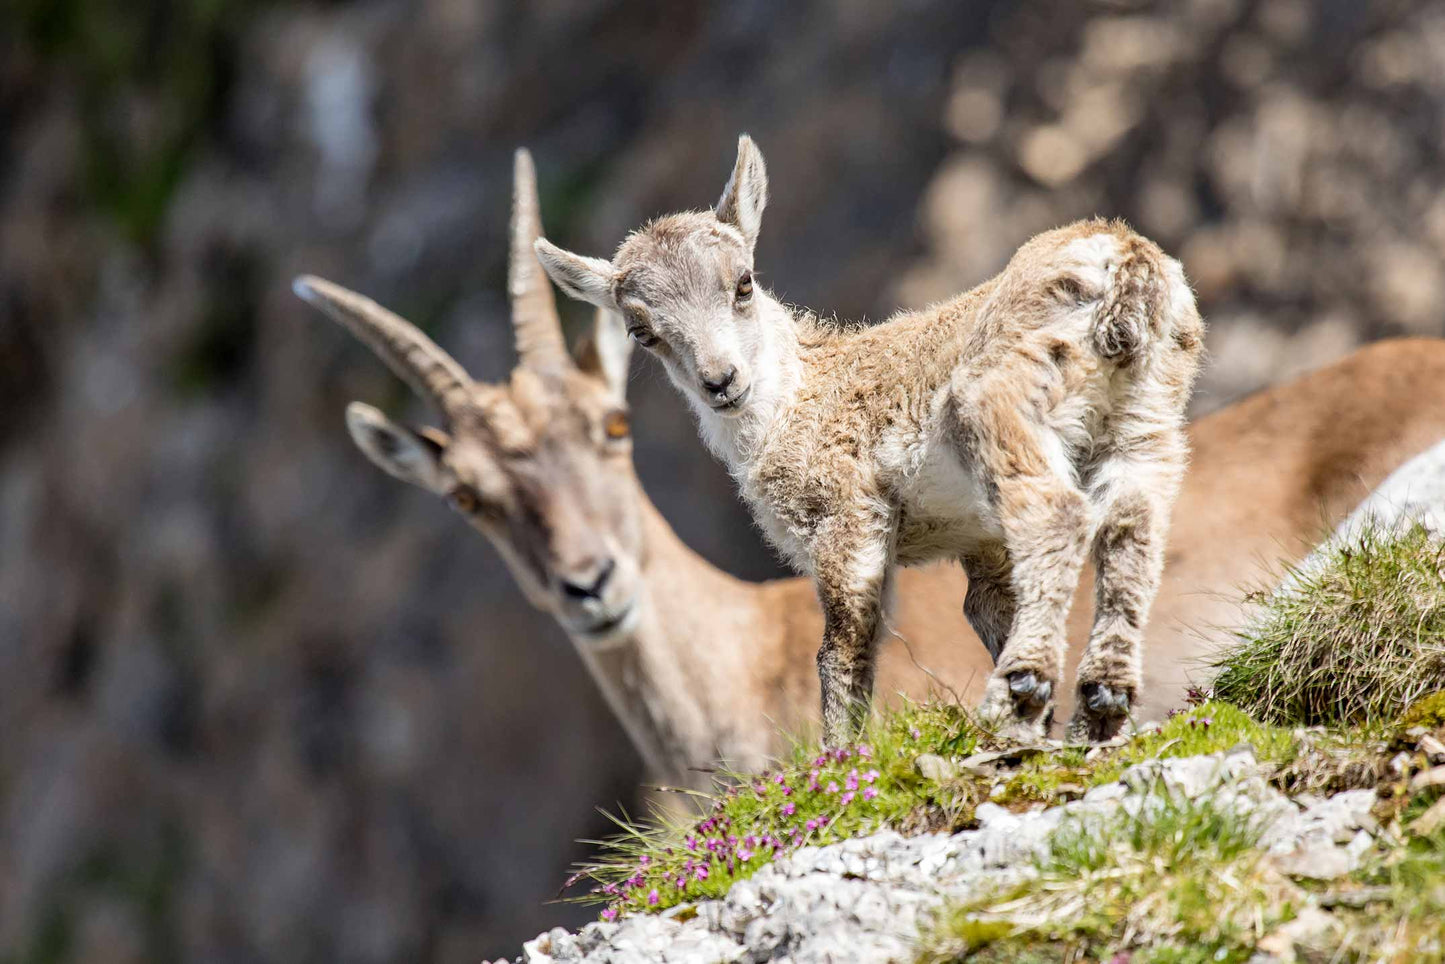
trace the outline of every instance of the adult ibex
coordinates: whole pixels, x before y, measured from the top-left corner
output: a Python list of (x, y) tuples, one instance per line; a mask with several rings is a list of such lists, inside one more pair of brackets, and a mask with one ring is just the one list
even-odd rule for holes
[(633, 338), (657, 355), (696, 414), (707, 445), (727, 464), (765, 533), (796, 568), (813, 576), (826, 618), (818, 664), (825, 740), (841, 744), (857, 731), (873, 693), (876, 656), (897, 567), (958, 558), (970, 578), (963, 612), (997, 661), (981, 707), (983, 716), (1022, 738), (1042, 736), (1050, 723), (1064, 667), (1070, 604), (1091, 546), (1096, 574), (1094, 624), (1077, 673), (1077, 702), (1067, 733), (1073, 740), (1106, 740), (1120, 729), (1140, 690), (1142, 634), (1161, 574), (1169, 514), (1186, 462), (1183, 412), (1198, 368), (1203, 326), (1180, 264), (1120, 224), (1091, 220), (1042, 234), (1023, 246), (998, 276), (950, 301), (865, 328), (841, 327), (780, 303), (753, 280), (754, 251), (769, 190), (762, 154), (744, 134), (733, 171), (714, 210), (661, 217), (628, 236), (610, 263), (538, 242), (537, 251), (553, 280), (572, 295), (624, 316)]

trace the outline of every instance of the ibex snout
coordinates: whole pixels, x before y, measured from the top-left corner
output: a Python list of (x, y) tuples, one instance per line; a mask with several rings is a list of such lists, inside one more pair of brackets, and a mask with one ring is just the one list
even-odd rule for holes
[(569, 597), (575, 600), (590, 600), (601, 599), (610, 578), (616, 569), (616, 561), (610, 557), (596, 561), (589, 561), (581, 566), (572, 568), (569, 572), (560, 575), (560, 581), (563, 592)]
[(554, 575), (559, 615), (574, 633), (599, 639), (625, 629), (635, 609), (637, 574), (635, 564), (626, 556), (604, 551), (586, 554), (574, 560), (554, 563)]
[(734, 412), (740, 409), (747, 399), (751, 386), (748, 377), (736, 364), (722, 363), (698, 368), (698, 378), (700, 391), (707, 404), (720, 413)]

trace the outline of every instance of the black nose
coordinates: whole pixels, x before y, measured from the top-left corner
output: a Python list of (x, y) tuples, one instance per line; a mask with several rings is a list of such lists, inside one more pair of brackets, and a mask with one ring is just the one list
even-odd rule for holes
[(727, 371), (716, 381), (711, 381), (705, 378), (701, 380), (702, 385), (709, 393), (716, 394), (721, 394), (734, 382), (736, 375), (736, 367), (729, 367)]
[(601, 566), (597, 574), (590, 584), (570, 578), (564, 578), (561, 583), (564, 591), (568, 596), (578, 599), (592, 599), (599, 598), (610, 577), (615, 569), (615, 560), (607, 559)]

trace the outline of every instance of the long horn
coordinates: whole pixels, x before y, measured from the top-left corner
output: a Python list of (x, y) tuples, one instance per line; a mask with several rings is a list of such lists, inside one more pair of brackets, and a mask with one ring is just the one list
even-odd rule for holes
[(293, 292), (341, 324), (362, 341), (421, 396), (436, 405), (449, 419), (469, 397), (473, 382), (460, 365), (416, 327), (368, 298), (315, 276), (300, 276), (293, 283)]
[(509, 291), (517, 352), (523, 365), (533, 369), (570, 364), (552, 288), (537, 259), (533, 244), (541, 235), (540, 209), (534, 165), (530, 154), (524, 147), (516, 151), (514, 159), (514, 181), (509, 268)]

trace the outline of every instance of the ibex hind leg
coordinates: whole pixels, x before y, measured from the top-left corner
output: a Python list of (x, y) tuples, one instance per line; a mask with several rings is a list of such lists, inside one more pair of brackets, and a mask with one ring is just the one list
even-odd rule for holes
[(968, 582), (963, 607), (965, 617), (990, 654), (995, 664), (999, 661), (1015, 618), (1016, 604), (1012, 583), (1012, 564), (1005, 546), (1000, 543), (982, 547), (960, 556), (959, 561), (965, 572)]
[(1071, 742), (1096, 742), (1114, 738), (1126, 724), (1141, 686), (1143, 636), (1148, 614), (1159, 585), (1163, 567), (1169, 508), (1177, 486), (1183, 459), (1181, 442), (1177, 451), (1167, 445), (1156, 460), (1144, 462), (1133, 458), (1108, 468), (1105, 482), (1097, 488), (1104, 501), (1092, 552), (1095, 569), (1095, 618), (1077, 673), (1077, 704), (1065, 736)]

